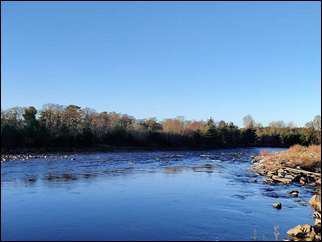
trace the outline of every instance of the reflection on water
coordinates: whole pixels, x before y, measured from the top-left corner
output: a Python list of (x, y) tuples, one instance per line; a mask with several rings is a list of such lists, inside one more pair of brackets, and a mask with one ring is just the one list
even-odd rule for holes
[[(83, 154), (75, 155), (73, 160), (62, 157), (53, 157), (47, 160), (10, 161), (1, 165), (1, 227), (3, 240), (150, 240), (252, 240), (255, 231), (259, 239), (274, 240), (274, 228), (278, 226), (281, 238), (285, 237), (286, 230), (300, 223), (312, 223), (312, 209), (305, 203), (311, 197), (311, 189), (295, 185), (274, 185), (264, 184), (261, 177), (249, 171), (251, 156), (256, 155), (260, 149), (251, 149), (234, 149), (206, 151), (150, 152), (130, 152)], [(277, 200), (284, 204), (281, 210), (272, 209), (271, 203)], [(287, 193), (292, 190), (300, 191), (299, 197), (294, 198)]]

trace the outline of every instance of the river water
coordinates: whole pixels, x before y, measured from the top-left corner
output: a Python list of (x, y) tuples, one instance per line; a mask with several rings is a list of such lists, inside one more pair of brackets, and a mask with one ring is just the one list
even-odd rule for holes
[[(76, 154), (66, 157), (50, 156), (47, 160), (39, 159), (24, 161), (9, 161), (1, 164), (1, 240), (8, 240), (256, 240), (267, 240), (284, 239), (288, 229), (302, 223), (312, 223), (312, 209), (307, 203), (312, 193), (311, 188), (297, 185), (269, 185), (262, 182), (262, 178), (249, 171), (251, 156), (258, 154), (260, 148), (248, 148), (246, 149), (228, 149), (205, 151), (122, 152), (106, 153)], [(283, 207), (280, 211), (272, 208), (272, 202), (280, 201)], [(301, 191), (298, 198), (289, 197), (288, 192), (292, 190)], [(270, 151), (281, 150), (271, 147)]]

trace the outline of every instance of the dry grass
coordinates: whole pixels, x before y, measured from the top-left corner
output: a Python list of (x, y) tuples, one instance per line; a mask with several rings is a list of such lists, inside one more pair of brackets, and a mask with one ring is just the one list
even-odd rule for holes
[(261, 149), (259, 156), (266, 156), (270, 154), (268, 150), (267, 149), (263, 149), (262, 151)]
[(313, 170), (321, 166), (321, 145), (312, 145), (308, 147), (299, 145), (294, 145), (287, 150), (279, 152), (268, 154), (264, 152), (260, 154), (261, 166), (266, 170), (274, 171), (280, 168), (285, 167), (295, 168), (299, 167), (306, 170)]

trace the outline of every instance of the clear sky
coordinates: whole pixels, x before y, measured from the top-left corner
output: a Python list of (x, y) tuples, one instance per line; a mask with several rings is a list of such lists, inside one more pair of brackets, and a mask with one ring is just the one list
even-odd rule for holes
[(47, 103), (72, 104), (94, 108), (98, 111), (113, 111), (130, 114), (138, 118), (153, 117), (160, 119), (174, 117), (180, 115), (188, 119), (205, 119), (212, 115), (217, 121), (221, 119), (241, 125), (243, 116), (250, 114), (259, 122), (266, 124), (273, 120), (293, 121), (298, 125), (303, 125), (321, 111), (321, 2), (315, 2), (169, 2), (35, 2), (27, 3), (1, 2), (1, 108), (32, 105), (38, 108)]

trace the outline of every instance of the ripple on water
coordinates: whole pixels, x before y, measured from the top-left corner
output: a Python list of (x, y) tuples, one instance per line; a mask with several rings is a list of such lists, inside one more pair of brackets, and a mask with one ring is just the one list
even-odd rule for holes
[[(76, 160), (61, 159), (17, 161), (1, 164), (1, 187), (3, 192), (5, 221), (2, 226), (6, 234), (16, 238), (24, 231), (29, 233), (31, 240), (43, 234), (52, 239), (68, 237), (76, 240), (91, 235), (91, 239), (126, 239), (130, 238), (145, 239), (177, 239), (190, 238), (197, 241), (203, 238), (226, 240), (249, 240), (256, 225), (258, 237), (264, 236), (268, 239), (275, 239), (272, 232), (275, 224), (280, 224), (281, 234), (285, 234), (287, 229), (301, 223), (311, 223), (311, 209), (303, 203), (310, 198), (311, 189), (305, 187), (262, 184), (262, 178), (248, 171), (250, 164), (250, 157), (260, 149), (230, 149), (228, 150), (173, 152), (128, 152), (73, 155)], [(279, 211), (272, 209), (271, 204), (277, 199), (282, 201), (284, 207)], [(299, 198), (290, 197), (288, 191), (299, 190)], [(64, 228), (58, 238), (56, 228)], [(14, 222), (18, 214), (21, 223)], [(71, 223), (76, 227), (68, 227)], [(40, 228), (35, 232), (34, 227)], [(30, 224), (30, 217), (34, 218)]]

